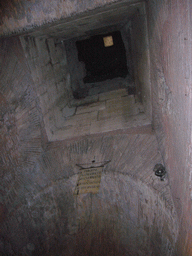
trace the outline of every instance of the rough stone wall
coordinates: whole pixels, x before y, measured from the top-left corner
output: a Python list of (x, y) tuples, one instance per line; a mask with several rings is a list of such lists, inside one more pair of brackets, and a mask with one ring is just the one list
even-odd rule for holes
[(66, 40), (65, 42), (66, 52), (67, 56), (68, 64), (69, 71), (71, 75), (71, 87), (73, 91), (76, 91), (81, 88), (82, 89), (84, 89), (86, 86), (83, 81), (83, 77), (84, 78), (86, 74), (85, 65), (84, 63), (79, 61), (78, 58), (78, 51), (76, 45), (76, 43), (77, 39), (72, 39), (70, 40)]
[[(133, 96), (128, 97), (127, 91), (119, 88), (129, 85), (127, 79), (122, 78), (118, 78), (104, 82), (98, 86), (89, 89), (89, 93), (91, 92), (95, 95), (89, 95), (84, 99), (78, 100), (74, 99), (71, 84), (83, 82), (78, 76), (78, 59), (72, 58), (66, 58), (66, 48), (69, 55), (75, 52), (75, 40), (71, 50), (68, 44), (64, 44), (61, 40), (50, 38), (25, 36), (20, 38), (29, 68), (31, 72), (34, 85), (43, 117), (46, 133), (49, 141), (60, 140), (73, 137), (77, 137), (80, 135), (85, 135), (112, 130), (116, 127), (116, 129), (130, 127), (130, 123), (129, 116), (135, 115), (144, 112), (141, 104), (135, 100)], [(142, 119), (141, 125), (146, 125), (147, 119), (143, 113), (143, 116), (139, 115), (134, 118), (131, 117), (132, 122), (132, 126), (138, 125)], [(103, 90), (102, 86), (109, 90), (113, 89), (120, 90), (109, 93), (98, 93)], [(77, 63), (72, 65), (72, 60)]]
[(138, 97), (143, 104), (145, 111), (146, 114), (151, 121), (152, 112), (151, 101), (151, 93), (150, 70), (149, 47), (148, 37), (147, 24), (147, 20), (145, 8), (145, 5), (143, 5), (143, 8), (138, 9), (138, 10), (133, 17), (131, 21), (131, 33), (132, 49), (133, 71), (134, 78)]
[[(42, 152), (43, 142), (47, 140), (41, 125), (42, 118), (40, 110), (38, 107), (36, 93), (34, 89), (34, 84), (32, 79), (18, 38), (13, 38), (0, 41), (0, 61), (1, 65), (0, 78), (1, 82), (0, 87), (0, 112), (1, 116), (0, 137), (1, 159), (0, 190), (1, 194), (0, 201), (0, 249), (1, 255), (17, 255), (18, 250), (25, 244), (29, 238), (27, 233), (28, 225), (24, 220), (29, 217), (27, 210), (27, 198), (31, 195), (33, 184), (31, 181), (34, 165), (37, 159)], [(20, 229), (26, 230), (21, 234)]]
[[(65, 237), (67, 242), (64, 246), (69, 255), (73, 254), (73, 242), (77, 240), (77, 245), (82, 244), (85, 240), (81, 239), (87, 234), (94, 238), (94, 229), (88, 229), (93, 226), (97, 232), (97, 242), (103, 238), (108, 246), (113, 243), (115, 255), (123, 255), (124, 251), (119, 250), (123, 240), (119, 241), (116, 234), (111, 232), (111, 229), (125, 231), (123, 227), (119, 224), (115, 226), (113, 219), (108, 223), (105, 219), (98, 222), (97, 209), (104, 210), (105, 204), (115, 198), (112, 211), (107, 209), (107, 214), (101, 216), (116, 216), (119, 220), (120, 212), (125, 219), (132, 208), (127, 208), (127, 201), (132, 201), (125, 197), (123, 190), (114, 197), (113, 190), (115, 180), (111, 173), (105, 175), (103, 179), (110, 189), (110, 193), (106, 191), (104, 186), (100, 196), (106, 200), (96, 199), (96, 210), (92, 218), (94, 225), (87, 221), (89, 216), (84, 209), (93, 209), (86, 205), (94, 201), (91, 197), (86, 200), (79, 199), (83, 206), (79, 208), (73, 205), (75, 200), (72, 194), (78, 171), (73, 172), (74, 162), (91, 158), (81, 158), (79, 153), (87, 148), (91, 149), (92, 141), (82, 140), (81, 145), (77, 143), (69, 143), (67, 147), (55, 144), (46, 144), (46, 139), (41, 111), (35, 85), (27, 65), (19, 40), (13, 38), (0, 41), (1, 86), (0, 102), (1, 116), (1, 146), (1, 200), (0, 207), (1, 237), (0, 246), (2, 255), (18, 255), (22, 253), (27, 255), (48, 254), (53, 254)], [(148, 16), (151, 62), (151, 73), (153, 93), (153, 118), (158, 140), (168, 173), (173, 197), (179, 215), (180, 225), (180, 235), (178, 241), (178, 255), (192, 255), (191, 212), (191, 178), (190, 174), (191, 166), (191, 75), (190, 71), (191, 57), (191, 22), (190, 18), (192, 6), (189, 0), (162, 1), (148, 1), (147, 10)], [(178, 224), (173, 218), (174, 214), (170, 210), (162, 211), (170, 204), (158, 199), (155, 203), (154, 191), (141, 183), (134, 183), (131, 178), (117, 173), (118, 181), (125, 182), (124, 191), (130, 194), (126, 185), (130, 185), (131, 189), (140, 200), (133, 200), (141, 204), (138, 208), (140, 213), (139, 218), (140, 222), (137, 228), (142, 227), (137, 234), (144, 234), (140, 244), (148, 245), (148, 252), (151, 252), (148, 236), (154, 238), (152, 244), (158, 245), (158, 241), (163, 241), (164, 247), (155, 249), (155, 255), (165, 255), (165, 250), (170, 248), (170, 255), (173, 251), (169, 242), (173, 237), (168, 234)], [(1, 26), (1, 34), (9, 32), (15, 29), (23, 29), (26, 24), (31, 25), (24, 19), (17, 23), (12, 22), (11, 15), (19, 17), (23, 15), (14, 5), (14, 1), (6, 1), (4, 5), (10, 4), (15, 11), (3, 14), (3, 22), (7, 19), (8, 23), (4, 22)], [(118, 147), (116, 143), (108, 144), (105, 136), (101, 152), (108, 158), (108, 148), (114, 147), (113, 155), (121, 158), (122, 152), (130, 152), (123, 147)], [(84, 226), (83, 217), (80, 222), (73, 219), (75, 212), (81, 211), (88, 225)], [(94, 239), (91, 246), (90, 238), (88, 245), (88, 252), (94, 248)], [(120, 168), (116, 164), (116, 169), (126, 168), (127, 163), (122, 162)], [(135, 221), (137, 215), (135, 211), (129, 219)], [(78, 254), (87, 255), (77, 247), (75, 249)], [(120, 205), (116, 208), (117, 199), (121, 198)], [(133, 188), (132, 184), (138, 184), (142, 189), (137, 187)], [(167, 234), (163, 240), (159, 234)], [(122, 137), (122, 141), (126, 141), (129, 137)], [(98, 138), (94, 142), (98, 149)], [(156, 232), (151, 231), (154, 227), (158, 227)], [(140, 152), (140, 158), (143, 159), (143, 152)], [(37, 6), (34, 4), (33, 16)], [(151, 200), (148, 208), (148, 202), (143, 199)], [(172, 223), (168, 229), (166, 223)], [(134, 234), (132, 242), (138, 236)], [(53, 149), (58, 147), (58, 151), (53, 152)], [(155, 225), (148, 225), (154, 220)], [(42, 149), (49, 145), (48, 150)], [(71, 151), (76, 152), (75, 158)], [(103, 225), (110, 228), (102, 229)], [(41, 16), (37, 9), (37, 16)], [(88, 0), (89, 4), (95, 4)], [(148, 136), (144, 141), (148, 142)], [(77, 233), (78, 227), (81, 232)], [(143, 251), (147, 251), (146, 246)], [(74, 176), (70, 177), (72, 172)], [(43, 23), (42, 19), (39, 24)], [(66, 164), (70, 159), (70, 163)], [(99, 222), (102, 226), (98, 226)]]
[(125, 46), (126, 51), (127, 65), (129, 72), (129, 74), (132, 81), (134, 76), (133, 73), (133, 64), (132, 53), (131, 38), (131, 34), (130, 30), (131, 24), (130, 19), (129, 22), (128, 22), (122, 27), (120, 31), (121, 31), (122, 38)]
[(154, 126), (169, 176), (173, 198), (180, 218), (180, 236), (178, 242), (178, 255), (192, 255), (192, 234), (191, 229), (192, 225), (191, 216), (192, 212), (191, 195), (191, 101), (192, 96), (191, 91), (191, 28), (192, 24), (191, 17), (191, 9), (192, 11), (191, 1), (186, 0), (166, 1), (148, 1), (148, 15), (151, 67), (152, 94), (153, 100), (153, 120)]
[[(0, 61), (2, 68), (0, 75), (1, 81), (1, 171), (1, 189), (0, 218), (1, 225), (0, 234), (0, 251), (1, 255), (121, 255), (173, 255), (175, 243), (177, 236), (177, 217), (170, 194), (168, 180), (161, 182), (158, 177), (154, 176), (152, 169), (157, 162), (161, 162), (161, 157), (157, 149), (156, 137), (148, 130), (131, 132), (132, 134), (101, 135), (54, 143), (47, 143), (44, 128), (41, 110), (33, 81), (18, 37), (1, 40), (1, 56)], [(100, 191), (97, 195), (86, 194), (77, 196), (73, 195), (78, 175), (79, 169), (75, 164), (88, 163), (94, 159), (99, 162), (107, 160), (112, 160), (103, 170)]]
[[(76, 0), (70, 1), (72, 0), (62, 1), (58, 0), (50, 2), (45, 0), (28, 1), (24, 0), (9, 0), (5, 1), (0, 1), (0, 21), (1, 19), (0, 28), (0, 35), (9, 35), (15, 32), (24, 32), (38, 27), (45, 24), (58, 21), (64, 18), (90, 10), (92, 10), (99, 7), (113, 2), (118, 2), (115, 0), (105, 0), (89, 1), (85, 0), (81, 1)], [(130, 3), (139, 2), (136, 0), (129, 0), (126, 2)]]
[(32, 76), (39, 101), (40, 106), (42, 113), (46, 131), (49, 139), (55, 131), (60, 128), (64, 125), (65, 119), (63, 115), (63, 108), (68, 115), (73, 114), (75, 110), (74, 108), (69, 109), (69, 102), (72, 97), (73, 99), (72, 92), (70, 85), (70, 75), (68, 71), (68, 67), (65, 48), (64, 44), (59, 40), (48, 38), (41, 37), (41, 38), (25, 36), (26, 37), (20, 37), (25, 54)]

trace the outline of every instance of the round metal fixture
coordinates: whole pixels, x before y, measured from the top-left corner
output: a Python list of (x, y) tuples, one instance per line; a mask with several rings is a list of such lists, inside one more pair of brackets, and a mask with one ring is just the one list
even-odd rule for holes
[(163, 181), (164, 181), (165, 176), (166, 172), (165, 167), (161, 164), (156, 164), (153, 170), (154, 171), (156, 176), (160, 177), (160, 180)]

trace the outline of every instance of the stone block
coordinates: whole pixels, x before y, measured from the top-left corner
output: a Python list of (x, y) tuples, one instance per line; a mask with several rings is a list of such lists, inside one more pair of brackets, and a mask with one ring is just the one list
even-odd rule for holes
[(47, 43), (47, 39), (45, 38), (36, 38), (36, 43), (39, 55), (39, 65), (42, 67), (46, 65), (51, 61), (50, 56), (48, 50)]
[(42, 83), (43, 78), (42, 73), (41, 67), (39, 66), (40, 62), (39, 64), (39, 58), (35, 58), (33, 59), (29, 59), (28, 63), (31, 73), (33, 80), (36, 83)]
[(98, 113), (97, 111), (94, 111), (89, 113), (75, 114), (72, 118), (71, 116), (71, 121), (73, 118), (73, 122), (74, 120), (76, 125), (77, 124), (80, 123), (85, 122), (89, 123), (95, 120), (96, 122)]
[(109, 113), (107, 109), (105, 109), (98, 112), (98, 121), (107, 119), (114, 118), (117, 116), (119, 116), (123, 113), (122, 112), (121, 110), (115, 112)]
[(124, 116), (125, 120), (128, 116), (132, 115), (136, 115), (142, 112), (143, 112), (143, 108), (141, 104), (139, 103), (135, 103), (135, 100), (133, 95), (129, 96), (127, 96), (119, 97), (107, 100), (106, 103), (106, 109), (99, 111), (98, 118), (98, 120), (102, 120), (116, 117), (117, 116)]
[(79, 114), (88, 113), (101, 110), (104, 109), (105, 109), (105, 102), (97, 102), (95, 103), (90, 104), (83, 106), (79, 106), (77, 109), (76, 113), (77, 115)]
[(59, 129), (52, 134), (50, 138), (50, 141), (54, 141), (68, 139), (74, 137), (74, 127), (70, 125), (65, 125), (67, 126), (62, 127), (62, 129)]
[(54, 107), (53, 112), (54, 117), (55, 121), (55, 125), (56, 129), (60, 129), (64, 127), (66, 124), (65, 118), (62, 116), (62, 112), (58, 107)]
[(89, 135), (90, 133), (90, 127), (91, 123), (89, 119), (89, 121), (83, 120), (85, 121), (80, 122), (82, 121), (77, 122), (75, 126), (74, 127), (74, 136), (76, 136)]
[(135, 101), (134, 96), (130, 95), (132, 96), (122, 97), (122, 115), (123, 115), (125, 119), (129, 116), (134, 115), (136, 115), (140, 113), (143, 113), (144, 111), (142, 104), (138, 102), (136, 104)]
[(75, 115), (70, 117), (69, 117), (65, 119), (65, 126), (73, 126), (73, 128), (76, 124), (76, 116)]
[(88, 135), (90, 134), (91, 121), (96, 121), (97, 113), (98, 112), (93, 112), (91, 113), (86, 113), (72, 116), (65, 119), (63, 117), (63, 127), (61, 122), (57, 124), (56, 123), (57, 129), (51, 135), (51, 141), (56, 140), (61, 140), (75, 137), (79, 136)]
[[(58, 94), (60, 94), (60, 95), (66, 92), (67, 91), (66, 84), (66, 80), (65, 79), (57, 83), (56, 84)], [(66, 96), (68, 97), (67, 94)]]
[(27, 58), (31, 59), (39, 57), (38, 56), (38, 50), (36, 44), (35, 38), (33, 37), (26, 36), (24, 37), (20, 37), (20, 40), (22, 45), (25, 52), (25, 54), (27, 57)]
[(51, 61), (53, 65), (59, 62), (58, 61), (58, 60), (56, 56), (56, 48), (55, 43), (53, 38), (51, 38), (47, 40), (50, 54)]
[(62, 65), (66, 65), (67, 61), (66, 63), (66, 52), (64, 44), (60, 43), (61, 44), (57, 44), (55, 50), (55, 56), (57, 59), (59, 63), (60, 61)]
[[(97, 112), (90, 112), (92, 113), (87, 113), (76, 115), (73, 116), (66, 119), (65, 122), (65, 126), (71, 126), (73, 130), (73, 134), (72, 135), (75, 136), (87, 135), (90, 134), (90, 126), (92, 121), (96, 121), (97, 116)], [(71, 131), (68, 132), (70, 133), (66, 135), (69, 137), (71, 136), (71, 132)]]
[(62, 58), (60, 58), (60, 64), (62, 68), (64, 68), (68, 65), (66, 53), (65, 47), (63, 46)]
[(53, 67), (50, 63), (46, 65), (41, 68), (42, 70), (42, 74), (44, 81), (54, 81), (55, 83), (55, 78), (53, 70)]
[(100, 110), (98, 116), (98, 120), (102, 120), (107, 119), (118, 116), (122, 115), (122, 106), (121, 97), (117, 97), (119, 98), (107, 100), (106, 103), (106, 108), (104, 110)]
[(118, 130), (123, 130), (132, 128), (136, 128), (149, 125), (151, 124), (150, 120), (148, 119), (144, 113), (133, 116), (129, 116), (129, 117), (125, 119), (124, 116), (119, 116), (109, 118), (111, 119), (107, 119), (96, 121), (92, 121), (91, 124), (90, 130), (90, 134), (94, 134), (96, 133), (113, 131)]
[(121, 115), (110, 119), (106, 119), (97, 121), (92, 121), (91, 124), (90, 130), (90, 134), (94, 134), (102, 132), (107, 132), (112, 131), (123, 128), (123, 123)]
[(60, 95), (59, 99), (58, 97), (55, 103), (55, 104), (58, 108), (62, 110), (66, 105), (69, 105), (68, 102), (69, 104), (69, 101), (67, 93), (65, 93), (61, 94), (63, 95), (59, 94)]
[(110, 99), (106, 101), (106, 110), (110, 113), (116, 112), (117, 111), (121, 111), (122, 109), (122, 101), (121, 97), (115, 97), (117, 98)]
[(57, 63), (53, 65), (53, 69), (54, 73), (55, 82), (58, 83), (62, 81), (64, 79), (65, 75), (66, 72), (62, 69), (60, 63)]
[(30, 55), (32, 59), (35, 58), (37, 58), (39, 55), (35, 39), (34, 37), (30, 37), (29, 42), (29, 47)]
[(122, 104), (125, 105), (134, 105), (136, 101), (134, 95), (129, 95), (121, 97), (122, 99)]
[(94, 96), (89, 96), (83, 99), (78, 99), (80, 100), (73, 99), (70, 101), (70, 105), (73, 106), (78, 106), (76, 107), (83, 105), (94, 103), (96, 103), (98, 100), (98, 95), (92, 95)]
[(44, 94), (39, 97), (40, 101), (40, 106), (43, 114), (47, 113), (49, 109), (49, 97), (47, 92), (44, 93)]
[(151, 125), (151, 122), (150, 121), (144, 113), (138, 113), (140, 114), (129, 116), (122, 116), (123, 126), (125, 129), (135, 127), (139, 127), (144, 126)]
[(118, 89), (120, 90), (109, 91), (111, 92), (100, 93), (99, 96), (99, 101), (103, 101), (116, 98), (116, 97), (120, 96), (124, 96), (128, 95), (127, 89)]
[(93, 111), (95, 112), (81, 114), (77, 115), (76, 114), (76, 119), (75, 132), (76, 136), (85, 135), (86, 135), (90, 134), (91, 122), (96, 121), (97, 119), (97, 113), (98, 115), (97, 111)]
[(76, 110), (76, 107), (69, 107), (68, 105), (64, 107), (62, 111), (62, 116), (65, 118), (69, 117), (74, 115)]
[(55, 83), (50, 81), (46, 81), (45, 87), (46, 85), (47, 89), (47, 92), (50, 100), (49, 104), (52, 105), (59, 97), (60, 96), (57, 91), (56, 85)]

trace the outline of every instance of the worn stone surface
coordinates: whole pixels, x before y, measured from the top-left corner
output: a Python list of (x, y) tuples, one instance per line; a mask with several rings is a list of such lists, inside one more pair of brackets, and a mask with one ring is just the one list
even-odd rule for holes
[[(5, 255), (87, 255), (192, 255), (191, 213), (192, 215), (191, 199), (191, 76), (190, 72), (191, 60), (191, 4), (189, 0), (161, 1), (147, 1), (147, 7), (152, 89), (153, 126), (155, 130), (163, 159), (159, 153), (156, 139), (148, 125), (143, 125), (147, 118), (142, 113), (131, 117), (131, 127), (114, 132), (115, 127), (120, 127), (119, 123), (127, 121), (118, 116), (108, 123), (101, 120), (88, 129), (89, 120), (83, 123), (79, 117), (77, 129), (93, 132), (86, 137), (51, 143), (47, 141), (47, 134), (51, 137), (55, 130), (55, 122), (62, 126), (58, 115), (67, 104), (71, 96), (63, 91), (63, 84), (67, 86), (71, 83), (68, 75), (66, 59), (61, 42), (48, 37), (52, 34), (61, 36), (65, 29), (72, 34), (82, 35), (87, 29), (90, 20), (90, 31), (99, 27), (106, 16), (95, 13), (102, 20), (92, 18), (84, 19), (68, 24), (55, 26), (34, 32), (47, 38), (24, 37), (22, 43), (25, 55), (17, 37), (0, 40), (0, 116), (0, 145), (1, 149), (0, 200), (0, 254)], [(86, 1), (77, 3), (70, 1), (63, 3), (61, 13), (53, 15), (57, 1), (53, 3), (53, 10), (47, 1), (40, 6), (40, 2), (33, 3), (29, 1), (1, 1), (1, 34), (9, 34), (15, 31), (19, 32), (28, 24), (31, 29), (34, 16), (38, 26), (55, 17), (67, 17), (74, 10), (79, 13), (111, 1), (96, 2)], [(88, 163), (94, 160), (100, 162), (112, 160), (103, 170), (100, 192), (96, 195), (86, 194), (74, 198), (73, 193), (79, 170), (75, 163)], [(157, 162), (164, 162), (168, 174), (164, 183), (151, 172)], [(69, 132), (69, 136), (73, 137), (75, 129), (70, 123), (64, 128)], [(117, 15), (107, 17), (114, 17), (122, 24), (125, 17), (119, 20), (122, 11), (117, 11)], [(141, 61), (135, 69), (144, 70), (145, 61)], [(147, 55), (142, 52), (137, 54), (137, 58)], [(58, 133), (63, 137), (63, 131), (58, 128)], [(45, 128), (46, 122), (49, 129), (46, 135)], [(59, 70), (63, 70), (63, 80)], [(85, 28), (79, 28), (85, 22)], [(100, 134), (104, 126), (105, 133)], [(71, 25), (79, 24), (78, 28)], [(65, 8), (66, 16), (62, 14)], [(144, 80), (147, 77), (142, 73)], [(32, 8), (26, 12), (27, 7)], [(137, 9), (137, 5), (131, 13)], [(143, 41), (137, 41), (138, 45)]]
[(133, 67), (134, 65), (133, 71), (134, 75), (137, 94), (144, 107), (146, 115), (151, 119), (152, 117), (151, 94), (151, 89), (150, 70), (149, 47), (148, 35), (147, 22), (147, 17), (145, 13), (141, 13), (141, 10), (137, 10), (139, 11), (133, 16), (131, 25), (132, 51), (132, 56), (134, 56), (133, 61)]
[(63, 108), (62, 112), (62, 116), (65, 118), (72, 116), (75, 114), (76, 108), (75, 107), (71, 107), (71, 108), (67, 106)]
[(191, 195), (191, 97), (191, 77), (190, 73), (191, 67), (191, 27), (192, 23), (191, 18), (191, 1), (186, 0), (182, 1), (163, 1), (157, 2), (149, 1), (148, 8), (149, 40), (150, 44), (151, 66), (151, 77), (153, 96), (153, 121), (159, 144), (170, 178), (171, 189), (173, 197), (180, 219), (180, 236), (178, 240), (178, 250), (177, 255), (192, 255), (192, 245), (191, 241), (192, 233), (192, 221), (191, 216), (192, 212)]
[(25, 36), (20, 38), (30, 70), (31, 71), (33, 80), (35, 84), (35, 89), (37, 93), (40, 105), (43, 115), (45, 126), (48, 138), (54, 133), (56, 129), (59, 129), (64, 126), (65, 118), (74, 114), (76, 109), (74, 107), (70, 108), (68, 106), (70, 100), (72, 96), (70, 88), (70, 79), (68, 70), (67, 65), (65, 47), (62, 43), (57, 44), (55, 39), (37, 38)]
[(73, 99), (70, 101), (70, 105), (71, 107), (75, 107), (83, 105), (91, 104), (92, 103), (96, 103), (98, 100), (98, 95), (94, 95), (92, 96), (88, 96), (82, 99), (78, 99), (77, 101), (77, 99)]
[[(122, 90), (117, 90), (106, 93), (102, 93), (98, 95), (98, 102), (78, 106), (75, 108), (66, 106), (62, 111), (67, 114), (65, 116), (60, 114), (58, 109), (56, 107), (55, 112), (51, 111), (44, 117), (45, 123), (45, 128), (47, 132), (48, 138), (49, 141), (62, 140), (69, 139), (75, 137), (82, 136), (99, 133), (103, 133), (118, 130), (124, 130), (132, 128), (143, 127), (150, 126), (151, 122), (146, 116), (143, 111), (143, 107), (140, 102), (136, 102), (134, 95), (128, 95), (127, 90), (121, 89)], [(54, 114), (52, 118), (53, 112)]]
[[(4, 64), (0, 74), (1, 82), (1, 93), (0, 97), (1, 111), (1, 161), (2, 165), (0, 209), (1, 236), (0, 251), (2, 255), (114, 255), (172, 255), (177, 237), (177, 217), (171, 197), (168, 178), (163, 183), (153, 174), (153, 167), (158, 162), (162, 162), (162, 158), (158, 151), (156, 138), (150, 129), (136, 129), (127, 134), (104, 134), (51, 143), (47, 141), (40, 102), (36, 91), (36, 87), (30, 73), (25, 56), (18, 38), (14, 38), (0, 41), (1, 60)], [(112, 161), (103, 168), (99, 193), (95, 195), (85, 194), (78, 196), (73, 195), (78, 176), (79, 169), (76, 164), (88, 164), (94, 160), (96, 164), (108, 160)], [(81, 126), (81, 117), (76, 125)], [(15, 70), (24, 70), (21, 78), (21, 73)]]
[[(132, 15), (140, 6), (137, 0), (128, 0), (119, 2), (115, 0), (106, 0), (88, 1), (84, 0), (80, 2), (68, 0), (62, 2), (58, 0), (51, 3), (44, 0), (38, 0), (34, 2), (23, 0), (15, 1), (17, 0), (9, 0), (5, 2), (1, 1), (0, 7), (1, 13), (0, 35), (9, 35), (15, 33), (29, 32), (34, 31), (35, 35), (42, 35), (42, 28), (37, 28), (43, 25), (43, 33), (52, 36), (58, 35), (69, 38), (84, 34), (86, 35), (88, 30), (93, 29), (97, 29), (101, 27), (100, 25), (101, 21), (105, 27), (120, 23)], [(90, 11), (89, 16), (82, 14), (86, 11)], [(112, 6), (106, 6), (111, 3), (116, 3)], [(53, 22), (53, 26), (49, 26), (51, 22)], [(94, 18), (96, 14), (97, 18)]]
[[(0, 177), (1, 195), (0, 199), (1, 207), (0, 211), (1, 211), (0, 249), (1, 255), (17, 255), (18, 253), (17, 249), (27, 245), (28, 239), (22, 231), (22, 233), (18, 232), (18, 228), (22, 226), (23, 221), (25, 222), (26, 213), (24, 213), (21, 209), (25, 208), (26, 196), (27, 192), (26, 188), (28, 181), (27, 177), (32, 170), (37, 159), (42, 153), (42, 137), (43, 129), (41, 125), (42, 118), (41, 113), (36, 101), (37, 97), (32, 79), (19, 41), (18, 39), (19, 38), (0, 42), (1, 70), (0, 74), (1, 84), (0, 88), (1, 92), (0, 101), (1, 117), (0, 136), (1, 158), (1, 173)], [(17, 237), (17, 242), (11, 242), (12, 237)], [(6, 225), (10, 226), (10, 231), (6, 230)]]
[[(43, 116), (46, 133), (49, 141), (62, 140), (82, 135), (82, 136), (96, 133), (124, 129), (139, 126), (145, 126), (151, 123), (144, 114), (140, 115), (143, 111), (142, 105), (136, 101), (133, 95), (128, 96), (128, 89), (122, 89), (105, 92), (95, 96), (89, 96), (82, 100), (75, 100), (72, 96), (71, 80), (66, 59), (66, 54), (65, 45), (60, 42), (58, 44), (57, 40), (42, 38), (36, 38), (25, 36), (20, 38), (32, 75), (35, 85), (35, 89), (37, 93), (39, 102)], [(139, 115), (134, 121), (129, 117)]]
[(104, 109), (105, 109), (106, 106), (105, 102), (98, 102), (90, 104), (83, 106), (79, 106), (77, 109), (76, 113), (77, 115), (80, 114), (88, 113), (101, 110)]

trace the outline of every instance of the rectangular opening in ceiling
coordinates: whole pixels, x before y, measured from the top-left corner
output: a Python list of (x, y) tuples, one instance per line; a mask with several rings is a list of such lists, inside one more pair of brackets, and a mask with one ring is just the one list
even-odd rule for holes
[(112, 79), (117, 77), (121, 77), (125, 78), (127, 76), (128, 72), (125, 49), (123, 41), (121, 35), (120, 31), (116, 31), (111, 33), (107, 36), (108, 35), (96, 35), (89, 38), (85, 40), (77, 41), (76, 44), (78, 51), (78, 60), (84, 62), (86, 71), (86, 74), (82, 81), (85, 83), (91, 83), (104, 81), (108, 79)]
[[(133, 81), (133, 66), (131, 58), (131, 42), (129, 37), (122, 27), (114, 29), (114, 27), (106, 28), (102, 28), (102, 32), (98, 30), (92, 32), (93, 35), (89, 36), (84, 36), (64, 41), (67, 56), (68, 66), (71, 77), (71, 87), (74, 99), (79, 99), (105, 92), (125, 88), (129, 91), (130, 94), (134, 94), (135, 90), (135, 85)], [(128, 26), (127, 30), (129, 30)]]
[[(47, 134), (49, 141), (59, 140), (71, 138), (78, 136), (87, 135), (118, 130), (123, 130), (139, 126), (148, 125), (151, 120), (146, 118), (151, 116), (150, 88), (149, 47), (147, 33), (146, 13), (144, 3), (130, 5), (119, 3), (119, 8), (115, 5), (111, 5), (109, 10), (96, 10), (95, 12), (81, 18), (47, 28), (44, 34), (40, 36), (28, 35), (21, 38), (22, 43), (30, 66), (39, 99)], [(78, 32), (70, 33), (78, 28)], [(105, 47), (106, 40), (108, 47)]]

